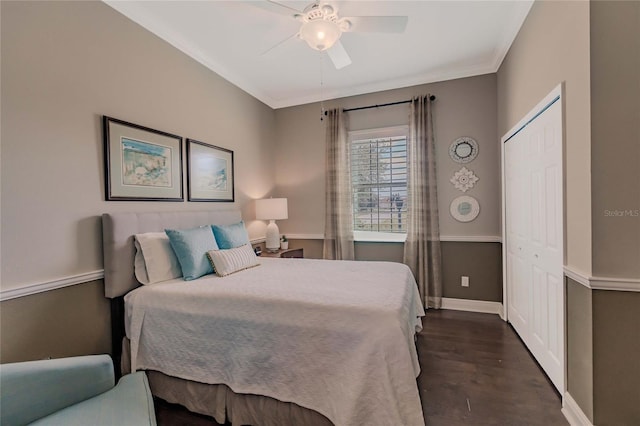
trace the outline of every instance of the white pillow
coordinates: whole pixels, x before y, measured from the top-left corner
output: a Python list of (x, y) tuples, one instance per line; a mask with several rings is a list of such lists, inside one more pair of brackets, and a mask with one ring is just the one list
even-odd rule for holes
[(138, 240), (134, 236), (134, 243), (136, 250), (134, 261), (134, 268), (136, 279), (142, 284), (149, 284), (149, 280), (146, 268), (144, 257)]
[(250, 243), (239, 247), (225, 250), (211, 250), (206, 253), (217, 275), (222, 277), (242, 270), (257, 266), (259, 265), (258, 260)]
[(169, 239), (164, 231), (155, 233), (136, 234), (135, 237), (136, 254), (134, 262), (135, 275), (139, 282), (143, 284), (152, 284), (172, 279), (182, 277), (182, 272), (178, 260), (170, 244)]

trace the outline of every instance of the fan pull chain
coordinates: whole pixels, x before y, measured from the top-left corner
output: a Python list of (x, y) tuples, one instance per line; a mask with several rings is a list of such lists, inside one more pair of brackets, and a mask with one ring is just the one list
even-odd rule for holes
[(322, 51), (319, 51), (320, 59), (320, 100), (321, 112), (320, 121), (324, 121), (325, 111), (324, 105), (323, 84), (323, 58), (324, 56)]

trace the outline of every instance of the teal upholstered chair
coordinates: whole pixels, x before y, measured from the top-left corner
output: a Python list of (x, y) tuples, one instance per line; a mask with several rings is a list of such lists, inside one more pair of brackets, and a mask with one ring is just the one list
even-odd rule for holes
[(67, 358), (6, 364), (0, 365), (0, 424), (7, 426), (31, 424), (38, 425), (63, 425), (67, 426), (104, 425), (156, 425), (153, 401), (145, 373), (139, 372), (124, 376), (115, 385), (113, 365), (109, 355), (96, 355)]

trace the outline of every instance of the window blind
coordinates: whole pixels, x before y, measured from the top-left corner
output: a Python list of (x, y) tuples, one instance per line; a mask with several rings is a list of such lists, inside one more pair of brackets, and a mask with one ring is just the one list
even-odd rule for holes
[(406, 233), (407, 167), (407, 139), (405, 135), (392, 137), (374, 138), (355, 140), (351, 141), (351, 164), (354, 231), (369, 231)]

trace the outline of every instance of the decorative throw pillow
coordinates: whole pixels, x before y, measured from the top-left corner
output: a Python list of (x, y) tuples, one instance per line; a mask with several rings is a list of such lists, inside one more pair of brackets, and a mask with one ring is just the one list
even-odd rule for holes
[(214, 272), (212, 267), (206, 255), (207, 251), (218, 249), (212, 230), (210, 226), (205, 226), (190, 229), (182, 230), (165, 229), (165, 231), (182, 269), (184, 280), (189, 281)]
[(136, 234), (134, 237), (136, 250), (136, 254), (134, 262), (135, 275), (139, 282), (143, 284), (152, 284), (176, 278), (181, 277), (182, 273), (179, 262), (170, 244), (169, 237), (163, 232), (152, 233)]
[(250, 243), (248, 235), (243, 220), (238, 223), (230, 225), (211, 225), (218, 247), (222, 250), (235, 248)]
[(239, 247), (225, 250), (212, 250), (207, 252), (210, 261), (214, 268), (217, 275), (222, 277), (233, 273), (259, 265), (257, 256), (255, 254), (251, 245), (247, 244)]

